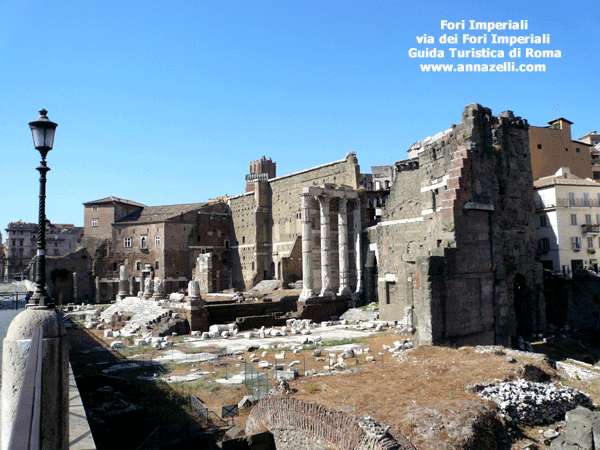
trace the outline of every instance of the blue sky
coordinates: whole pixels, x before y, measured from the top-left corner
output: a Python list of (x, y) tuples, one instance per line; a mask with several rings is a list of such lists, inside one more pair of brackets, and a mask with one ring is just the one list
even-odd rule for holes
[[(276, 161), (279, 176), (342, 158), (350, 151), (356, 151), (362, 171), (406, 158), (406, 150), (413, 143), (459, 122), (465, 105), (476, 101), (497, 113), (509, 109), (538, 127), (561, 115), (573, 122), (573, 139), (600, 127), (600, 36), (598, 24), (600, 1), (565, 2), (528, 0), (518, 2), (397, 0), (333, 1), (63, 0), (59, 2), (19, 0), (0, 0), (0, 226), (2, 231), (11, 220), (37, 222), (39, 153), (33, 148), (28, 122), (36, 119), (39, 109), (46, 108), (50, 119), (58, 123), (55, 147), (48, 155), (47, 216), (52, 222), (83, 224), (83, 203), (112, 195), (152, 205), (200, 202), (217, 196), (242, 194), (250, 161), (265, 155)], [(491, 31), (503, 35), (550, 34), (551, 44), (515, 46), (559, 50), (561, 58), (494, 58), (461, 60), (449, 57), (448, 47), (502, 49), (508, 54), (510, 46), (417, 44), (416, 37), (425, 34), (440, 38), (442, 20), (457, 21), (465, 19), (489, 22), (528, 20), (528, 31)], [(506, 61), (547, 64), (545, 73), (422, 73), (420, 63), (476, 63), (497, 64)], [(410, 58), (409, 48), (447, 50), (445, 59)], [(457, 34), (484, 34), (460, 29)]]

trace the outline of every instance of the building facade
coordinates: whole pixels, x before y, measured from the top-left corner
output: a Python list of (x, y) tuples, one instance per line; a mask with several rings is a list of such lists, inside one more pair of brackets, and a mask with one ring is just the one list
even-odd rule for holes
[(540, 259), (545, 269), (568, 276), (572, 275), (575, 270), (590, 269), (598, 273), (598, 252), (600, 252), (600, 184), (590, 180), (582, 179), (572, 173), (568, 167), (560, 168), (552, 177), (545, 177), (535, 181), (536, 201), (536, 229)]
[(559, 118), (549, 122), (549, 127), (543, 127), (529, 126), (529, 140), (533, 178), (536, 179), (553, 175), (562, 167), (569, 167), (572, 173), (581, 178), (592, 178), (591, 145), (580, 141), (572, 140), (571, 133), (571, 122), (563, 118)]
[(116, 295), (115, 286), (122, 265), (126, 266), (129, 278), (130, 294), (135, 295), (144, 289), (144, 280), (148, 277), (161, 279), (169, 292), (173, 292), (186, 287), (193, 274), (198, 258), (203, 254), (210, 259), (211, 272), (205, 275), (208, 292), (230, 288), (231, 282), (229, 266), (229, 232), (230, 216), (227, 204), (219, 201), (213, 202), (158, 206), (145, 206), (139, 203), (113, 197), (84, 203), (86, 237), (84, 242), (94, 260), (92, 276), (96, 281), (100, 299), (107, 300)]
[[(9, 280), (19, 280), (28, 277), (28, 272), (30, 271), (33, 259), (37, 253), (37, 224), (20, 221), (9, 223), (7, 230), (6, 247), (7, 251), (6, 258), (6, 278)], [(48, 222), (46, 228), (46, 256), (64, 256), (75, 251), (82, 238), (83, 231), (83, 227), (76, 227), (72, 224), (53, 224)]]
[(579, 138), (578, 140), (592, 146), (591, 147), (592, 178), (595, 181), (600, 181), (600, 135), (594, 130)]

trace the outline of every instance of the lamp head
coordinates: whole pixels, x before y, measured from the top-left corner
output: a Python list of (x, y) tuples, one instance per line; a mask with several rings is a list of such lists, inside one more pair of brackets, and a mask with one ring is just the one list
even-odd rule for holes
[(36, 121), (30, 122), (29, 125), (32, 131), (34, 146), (42, 155), (43, 159), (45, 159), (46, 155), (53, 147), (53, 143), (57, 124), (48, 119), (46, 110), (42, 109), (39, 116)]

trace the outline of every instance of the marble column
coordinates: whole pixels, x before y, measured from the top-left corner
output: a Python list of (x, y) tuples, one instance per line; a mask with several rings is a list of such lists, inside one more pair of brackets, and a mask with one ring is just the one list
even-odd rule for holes
[(313, 282), (313, 266), (312, 243), (311, 216), (310, 204), (311, 204), (312, 195), (304, 192), (301, 196), (301, 210), (302, 232), (302, 261), (303, 283), (303, 289), (299, 299), (304, 300), (315, 296)]
[(326, 297), (334, 295), (331, 285), (331, 245), (330, 212), (330, 198), (324, 195), (318, 197), (320, 208), (320, 220), (321, 242), (321, 272), (322, 286), (320, 296)]
[(360, 199), (358, 199), (354, 202), (353, 217), (354, 234), (355, 250), (356, 265), (357, 275), (357, 285), (356, 292), (360, 294), (363, 290), (362, 258), (361, 255), (362, 250), (361, 233), (361, 216)]
[(126, 265), (120, 265), (119, 282), (119, 291), (117, 295), (117, 299), (123, 299), (128, 296), (129, 290), (128, 270)]
[(339, 295), (349, 295), (351, 292), (349, 286), (349, 278), (348, 233), (347, 206), (347, 198), (339, 198), (338, 215), (338, 236), (339, 258)]

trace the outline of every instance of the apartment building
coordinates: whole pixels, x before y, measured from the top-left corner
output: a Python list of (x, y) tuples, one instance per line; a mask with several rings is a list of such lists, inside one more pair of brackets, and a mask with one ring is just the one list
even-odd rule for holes
[(529, 140), (533, 178), (552, 177), (562, 167), (569, 167), (572, 174), (583, 179), (592, 177), (591, 151), (592, 147), (589, 143), (573, 140), (571, 134), (571, 126), (573, 122), (563, 118), (559, 118), (549, 122), (549, 126), (545, 127), (529, 126)]
[[(21, 220), (17, 222), (11, 222), (6, 229), (6, 255), (5, 278), (9, 280), (20, 280), (28, 270), (33, 258), (37, 253), (37, 223), (22, 222)], [(76, 250), (78, 244), (81, 240), (83, 229), (82, 227), (76, 227), (72, 224), (53, 224), (48, 222), (46, 226), (46, 256), (64, 256)]]
[(541, 178), (535, 181), (536, 230), (540, 260), (546, 269), (569, 276), (576, 270), (586, 268), (598, 272), (598, 255), (600, 251), (600, 184), (574, 175), (568, 167), (562, 167), (553, 176)]
[(591, 149), (592, 178), (596, 181), (600, 181), (600, 134), (598, 134), (596, 130), (594, 130), (579, 138), (578, 140), (592, 146)]

